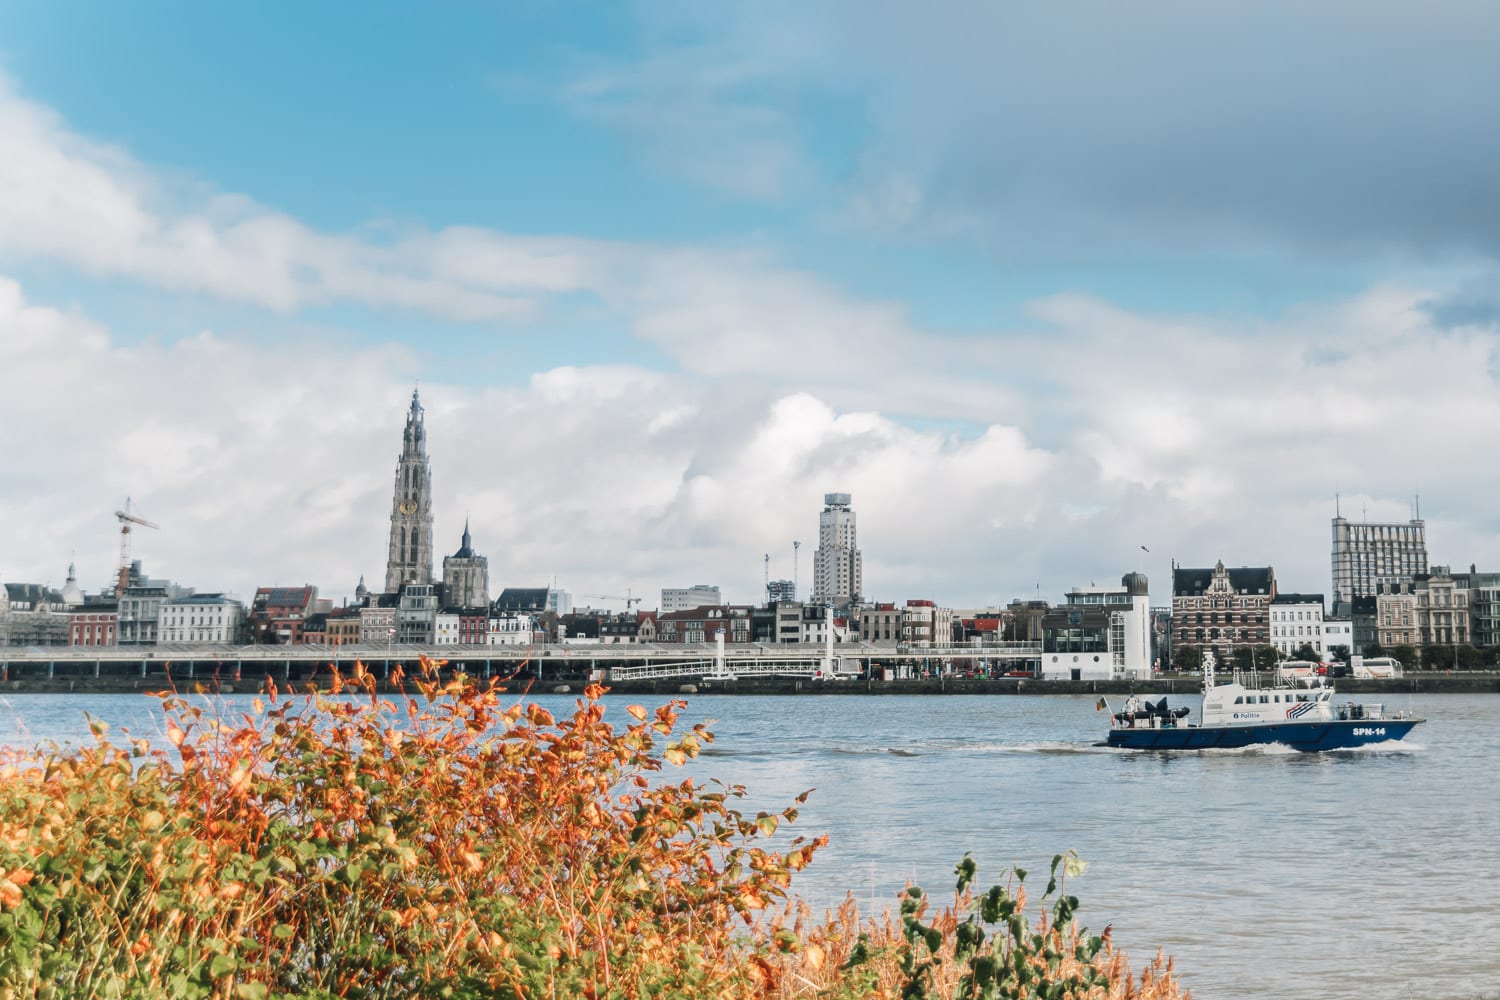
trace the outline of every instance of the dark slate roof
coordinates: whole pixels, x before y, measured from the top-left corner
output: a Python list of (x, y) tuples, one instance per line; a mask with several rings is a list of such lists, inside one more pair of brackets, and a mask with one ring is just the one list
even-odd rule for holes
[[(1270, 594), (1273, 575), (1270, 567), (1242, 567), (1227, 569), (1230, 585), (1237, 594)], [(1190, 568), (1176, 567), (1173, 574), (1173, 596), (1197, 596), (1207, 591), (1214, 577), (1214, 568)]]
[(59, 606), (63, 603), (62, 595), (57, 591), (40, 584), (4, 583), (10, 600), (14, 604), (26, 604), (34, 607), (41, 603), (47, 603), (52, 605)]
[(1324, 594), (1317, 594), (1280, 593), (1270, 602), (1274, 604), (1311, 604), (1324, 605)]
[(310, 586), (301, 587), (279, 587), (259, 588), (256, 594), (255, 603), (264, 607), (304, 607), (311, 603), (314, 588)]
[(505, 588), (494, 602), (494, 607), (501, 611), (541, 611), (546, 609), (547, 603), (548, 588)]

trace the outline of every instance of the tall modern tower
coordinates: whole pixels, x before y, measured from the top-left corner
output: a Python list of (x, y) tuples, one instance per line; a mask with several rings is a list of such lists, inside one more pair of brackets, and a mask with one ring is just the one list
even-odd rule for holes
[(403, 435), (403, 446), (396, 470), (391, 517), (391, 530), (385, 586), (385, 593), (396, 593), (404, 583), (433, 584), (432, 494), (430, 465), (425, 448), (424, 410), (414, 389)]
[(830, 602), (841, 607), (859, 601), (862, 595), (862, 557), (857, 545), (855, 515), (851, 508), (851, 495), (846, 493), (829, 493), (824, 496), (825, 507), (819, 518), (819, 545), (814, 558), (814, 580), (810, 602), (817, 604)]
[(1406, 523), (1370, 523), (1352, 522), (1338, 515), (1332, 522), (1332, 587), (1335, 606), (1358, 597), (1371, 597), (1378, 594), (1382, 584), (1410, 581), (1414, 575), (1428, 572), (1428, 556), (1425, 538), (1425, 522), (1417, 517)]

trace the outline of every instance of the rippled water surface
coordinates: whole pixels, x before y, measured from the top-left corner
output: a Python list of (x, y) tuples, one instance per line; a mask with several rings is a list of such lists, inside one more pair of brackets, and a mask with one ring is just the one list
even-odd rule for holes
[[(1500, 695), (1388, 697), (1388, 707), (1412, 708), (1429, 720), (1404, 741), (1353, 752), (1307, 755), (1271, 750), (1143, 756), (1095, 747), (1106, 718), (1084, 697), (829, 697), (692, 696), (687, 721), (711, 720), (718, 740), (691, 768), (693, 774), (748, 786), (748, 808), (780, 808), (805, 789), (814, 789), (794, 829), (806, 835), (829, 833), (831, 842), (799, 880), (798, 891), (816, 905), (832, 904), (850, 892), (867, 908), (884, 908), (908, 878), (942, 893), (951, 888), (953, 866), (966, 850), (979, 860), (981, 880), (1015, 863), (1043, 875), (1052, 854), (1074, 848), (1091, 866), (1068, 887), (1084, 901), (1079, 919), (1095, 931), (1112, 924), (1116, 942), (1140, 960), (1164, 946), (1198, 998), (1467, 998), (1500, 995), (1500, 904), (1493, 891), (1500, 806), (1494, 772), (1500, 764)], [(147, 737), (160, 732), (152, 700), (138, 696), (29, 696), (0, 701), (0, 743), (86, 739), (84, 713)], [(572, 698), (538, 698), (554, 710), (568, 708)]]

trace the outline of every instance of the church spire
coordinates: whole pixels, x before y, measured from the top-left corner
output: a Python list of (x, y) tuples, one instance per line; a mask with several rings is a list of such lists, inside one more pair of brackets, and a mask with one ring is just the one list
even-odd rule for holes
[(433, 580), (432, 518), (432, 494), (430, 465), (425, 446), (425, 420), (418, 389), (414, 388), (404, 428), (402, 450), (397, 464), (393, 497), (385, 592), (394, 594), (405, 583), (431, 584)]

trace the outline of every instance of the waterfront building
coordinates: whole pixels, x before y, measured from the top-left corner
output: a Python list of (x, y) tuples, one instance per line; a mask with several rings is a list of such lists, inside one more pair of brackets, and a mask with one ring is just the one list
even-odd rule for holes
[(459, 620), (458, 645), (486, 645), (489, 616), (488, 607), (455, 609)]
[(1220, 663), (1229, 663), (1235, 648), (1270, 644), (1269, 606), (1276, 593), (1275, 571), (1270, 567), (1243, 567), (1228, 570), (1220, 560), (1213, 569), (1173, 567), (1173, 654), (1190, 645), (1205, 650), (1212, 649)]
[(1414, 518), (1405, 524), (1392, 522), (1353, 522), (1336, 515), (1332, 521), (1332, 581), (1335, 610), (1343, 603), (1359, 597), (1373, 597), (1380, 593), (1383, 585), (1412, 581), (1417, 574), (1429, 572), (1424, 521)]
[(359, 610), (359, 643), (364, 644), (389, 644), (394, 642), (396, 633), (397, 607), (398, 595), (381, 595), (374, 601)]
[(1353, 623), (1351, 619), (1327, 617), (1323, 622), (1323, 641), (1324, 661), (1346, 660), (1354, 653)]
[(657, 620), (659, 613), (652, 611), (637, 611), (636, 643), (652, 643), (657, 641)]
[(1314, 650), (1316, 661), (1327, 661), (1329, 657), (1324, 634), (1324, 594), (1278, 593), (1272, 600), (1270, 606), (1271, 643), (1283, 659), (1295, 659), (1298, 651), (1305, 645)]
[(699, 584), (690, 587), (682, 588), (662, 588), (660, 610), (663, 614), (689, 610), (700, 607), (722, 605), (721, 589), (717, 586)]
[(1380, 616), (1376, 604), (1376, 595), (1371, 593), (1370, 597), (1357, 597), (1349, 603), (1349, 620), (1355, 634), (1355, 645), (1349, 650), (1355, 654), (1364, 654), (1365, 650), (1376, 644), (1379, 633)]
[(158, 642), (163, 643), (202, 643), (237, 644), (243, 641), (246, 618), (246, 610), (242, 602), (218, 593), (190, 595), (168, 600), (160, 607)]
[(1470, 632), (1472, 644), (1479, 646), (1500, 646), (1500, 573), (1480, 573), (1471, 565), (1468, 581)]
[(456, 610), (437, 611), (434, 616), (434, 633), (433, 644), (438, 645), (459, 645), (459, 615)]
[(403, 443), (396, 470), (390, 519), (390, 533), (385, 588), (386, 593), (397, 593), (403, 585), (410, 583), (429, 585), (433, 583), (432, 492), (430, 463), (426, 452), (424, 413), (418, 394), (414, 389), (403, 433)]
[(472, 547), (469, 525), (466, 521), (460, 548), (451, 556), (445, 557), (443, 561), (443, 587), (445, 603), (449, 607), (463, 609), (488, 608), (490, 604), (488, 589), (488, 558), (476, 554)]
[(536, 616), (525, 612), (492, 612), (487, 623), (486, 644), (491, 645), (514, 646), (531, 645), (538, 642)]
[(900, 642), (905, 645), (916, 646), (949, 645), (952, 640), (953, 612), (949, 609), (937, 607), (933, 601), (924, 599), (909, 599), (901, 611), (901, 623)]
[(809, 603), (817, 605), (831, 603), (840, 608), (859, 602), (862, 594), (862, 556), (857, 543), (856, 520), (851, 504), (851, 495), (846, 493), (829, 493), (824, 496), (825, 507), (819, 517), (819, 545), (814, 557), (814, 584)]
[(624, 612), (602, 618), (600, 624), (599, 637), (602, 644), (619, 644), (636, 643), (640, 622), (637, 612)]
[(546, 592), (546, 610), (555, 616), (559, 617), (573, 612), (573, 602), (570, 592), (553, 586), (548, 588)]
[(863, 642), (879, 645), (893, 646), (901, 640), (901, 632), (903, 625), (903, 615), (894, 603), (877, 603), (857, 610), (857, 625), (860, 637)]
[(62, 593), (43, 585), (0, 582), (0, 645), (17, 646), (37, 646), (68, 645), (70, 633), (70, 619)]
[(1046, 611), (1042, 617), (1042, 641), (1041, 674), (1045, 679), (1090, 680), (1150, 679), (1154, 669), (1151, 648), (1152, 613), (1149, 604), (1149, 587), (1146, 575), (1134, 572), (1123, 575), (1120, 586), (1077, 586), (1066, 595), (1064, 604)]
[(796, 601), (796, 588), (793, 580), (772, 580), (767, 583), (767, 591), (766, 598), (768, 606), (783, 601)]
[(1416, 646), (1418, 642), (1417, 617), (1417, 600), (1410, 581), (1383, 582), (1381, 592), (1375, 596), (1376, 616), (1376, 641), (1384, 650), (1403, 645)]
[(255, 593), (247, 616), (246, 637), (252, 644), (298, 644), (303, 642), (303, 631), (306, 619), (317, 612), (317, 588), (309, 583), (300, 587), (259, 587)]
[(1452, 575), (1449, 566), (1431, 566), (1431, 573), (1417, 575), (1413, 589), (1416, 600), (1416, 618), (1417, 642), (1421, 645), (1452, 645), (1469, 644), (1470, 638), (1468, 575)]
[(162, 607), (172, 596), (165, 585), (128, 585), (118, 599), (118, 644), (122, 646), (153, 645), (157, 642), (160, 611)]
[(713, 643), (718, 632), (723, 631), (726, 643), (749, 643), (751, 631), (751, 605), (719, 605), (661, 614), (656, 619), (657, 641), (664, 643)]
[[(405, 584), (400, 590), (396, 616), (396, 643), (406, 645), (435, 645), (439, 602), (438, 587), (430, 584)], [(453, 624), (456, 632), (456, 615)]]
[(771, 641), (787, 644), (800, 643), (804, 641), (804, 632), (803, 623), (806, 606), (801, 602), (787, 600), (777, 602), (772, 608)]
[(343, 607), (328, 613), (325, 622), (325, 641), (332, 645), (351, 645), (361, 642), (361, 609), (357, 607)]
[(112, 601), (103, 601), (72, 608), (69, 612), (69, 646), (116, 646), (118, 634), (118, 605)]

